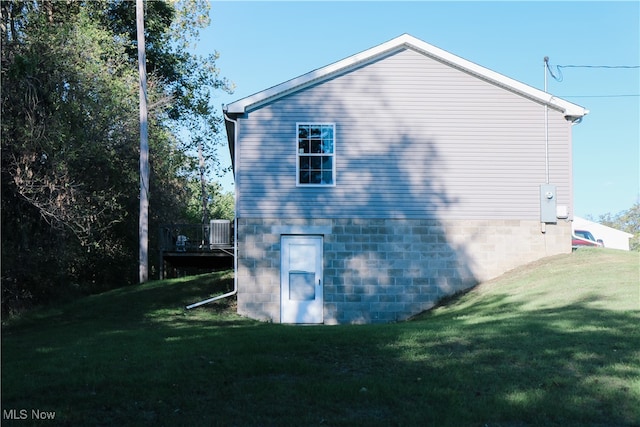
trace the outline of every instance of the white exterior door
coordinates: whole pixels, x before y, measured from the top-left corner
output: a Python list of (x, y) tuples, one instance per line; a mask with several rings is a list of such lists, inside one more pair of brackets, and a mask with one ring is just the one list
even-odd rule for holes
[(302, 323), (306, 324), (323, 323), (323, 288), (322, 284), (323, 274), (323, 238), (319, 236), (282, 236), (281, 241), (281, 323)]

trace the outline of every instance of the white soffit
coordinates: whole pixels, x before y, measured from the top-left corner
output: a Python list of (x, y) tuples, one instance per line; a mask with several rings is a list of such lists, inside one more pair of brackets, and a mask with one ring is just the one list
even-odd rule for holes
[(405, 49), (412, 49), (436, 60), (486, 81), (511, 91), (560, 111), (568, 118), (574, 120), (588, 114), (588, 110), (580, 106), (556, 97), (543, 91), (510, 78), (443, 50), (407, 34), (403, 35), (372, 48), (329, 65), (315, 70), (275, 86), (229, 104), (225, 108), (228, 113), (243, 114), (249, 109), (254, 109), (264, 104), (329, 78), (335, 74), (346, 72), (350, 69), (365, 63), (373, 61), (385, 55)]

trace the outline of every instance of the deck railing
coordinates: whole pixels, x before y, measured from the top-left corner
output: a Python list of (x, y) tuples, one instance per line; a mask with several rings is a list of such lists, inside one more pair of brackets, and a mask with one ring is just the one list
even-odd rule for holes
[(168, 224), (161, 227), (160, 230), (159, 242), (161, 251), (166, 252), (209, 252), (221, 248), (228, 248), (233, 246), (233, 222), (221, 220), (213, 220), (208, 224)]

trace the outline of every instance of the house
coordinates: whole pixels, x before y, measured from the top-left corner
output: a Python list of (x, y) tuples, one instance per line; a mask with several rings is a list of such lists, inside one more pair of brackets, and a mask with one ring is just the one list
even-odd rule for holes
[(238, 314), (272, 322), (333, 324), (401, 321), (432, 307), (438, 300), (525, 263), (554, 254), (571, 253), (572, 168), (571, 126), (588, 113), (585, 109), (463, 59), (406, 34), (378, 46), (237, 101), (223, 106), (236, 186), (236, 269)]
[(630, 246), (629, 239), (633, 237), (633, 234), (622, 231), (576, 216), (573, 217), (572, 230), (585, 230), (590, 231), (595, 238), (603, 241), (603, 243), (606, 248), (630, 251)]

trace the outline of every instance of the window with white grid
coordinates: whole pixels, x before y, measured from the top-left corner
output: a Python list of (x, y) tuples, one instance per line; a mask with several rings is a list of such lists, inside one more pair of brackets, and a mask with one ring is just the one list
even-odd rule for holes
[(296, 184), (299, 186), (335, 186), (335, 124), (317, 123), (297, 123), (297, 171)]

